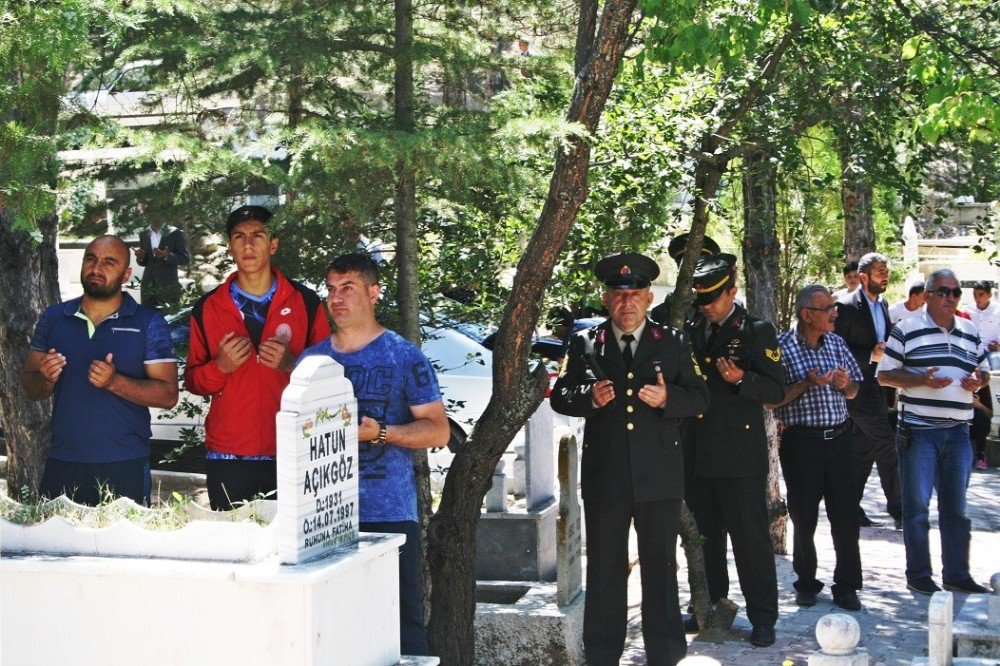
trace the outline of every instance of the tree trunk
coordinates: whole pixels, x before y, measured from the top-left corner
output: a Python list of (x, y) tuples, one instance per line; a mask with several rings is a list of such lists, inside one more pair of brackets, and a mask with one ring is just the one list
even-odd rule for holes
[[(777, 173), (768, 153), (755, 152), (745, 156), (742, 183), (744, 210), (744, 235), (742, 247), (746, 285), (747, 308), (752, 314), (777, 325), (779, 308), (780, 247), (777, 237), (776, 185)], [(768, 453), (769, 467), (766, 493), (772, 545), (776, 554), (787, 555), (787, 507), (780, 493), (777, 431), (776, 422), (771, 411), (765, 410), (765, 424), (769, 441)]]
[(847, 127), (837, 132), (837, 147), (841, 165), (841, 199), (844, 218), (844, 250), (845, 262), (856, 261), (863, 255), (876, 250), (876, 242), (873, 217), (873, 188), (863, 164), (863, 158), (854, 151), (851, 136), (856, 133), (850, 131), (850, 123), (862, 121), (849, 107), (844, 114)]
[(29, 231), (14, 228), (9, 210), (0, 208), (0, 380), (4, 390), (0, 392), (0, 417), (5, 435), (8, 458), (7, 469), (8, 493), (17, 500), (23, 498), (22, 489), (27, 489), (28, 498), (36, 497), (47, 457), (51, 432), (51, 400), (37, 402), (28, 400), (20, 386), (20, 374), (28, 353), (30, 334), (40, 314), (47, 306), (59, 301), (57, 256), (55, 250), (57, 219), (54, 214), (39, 220), (40, 243)]
[[(400, 318), (400, 333), (414, 344), (421, 345), (421, 334), (419, 317), (420, 295), (417, 263), (419, 259), (415, 170), (408, 156), (403, 154), (396, 161), (396, 180), (394, 210), (396, 221), (395, 259), (397, 272), (397, 305)], [(412, 133), (416, 125), (414, 113), (413, 9), (411, 0), (395, 0), (394, 7), (395, 52), (394, 57), (394, 124), (397, 131)], [(426, 549), (428, 527), (432, 509), (429, 466), (427, 450), (422, 449), (413, 451), (413, 464), (417, 494), (418, 515), (421, 534), (421, 546), (418, 550), (418, 564), (421, 588), (423, 592), (425, 621), (429, 616), (432, 585)]]
[[(536, 228), (521, 257), (510, 297), (497, 333), (493, 363), (493, 395), (466, 448), (456, 456), (448, 474), (439, 510), (431, 520), (429, 552), (434, 588), (429, 634), (432, 650), (446, 666), (474, 663), (475, 562), (475, 533), (483, 499), (489, 487), (495, 465), (519, 428), (541, 401), (547, 381), (544, 365), (539, 364), (532, 370), (529, 360), (532, 332), (538, 320), (541, 300), (580, 206), (586, 198), (590, 148), (584, 139), (574, 138), (558, 150), (548, 194)], [(567, 120), (580, 123), (590, 134), (596, 129), (619, 66), (636, 0), (608, 0), (604, 5), (594, 47), (577, 76)]]

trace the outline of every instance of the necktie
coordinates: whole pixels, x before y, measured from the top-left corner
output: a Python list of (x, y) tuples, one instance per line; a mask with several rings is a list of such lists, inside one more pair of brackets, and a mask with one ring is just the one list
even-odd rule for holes
[(631, 334), (626, 334), (622, 336), (621, 341), (625, 344), (621, 352), (627, 368), (631, 365), (633, 358), (632, 342), (635, 340), (635, 336)]
[(710, 332), (707, 340), (706, 347), (711, 348), (716, 339), (720, 329), (720, 325), (714, 322), (710, 324)]

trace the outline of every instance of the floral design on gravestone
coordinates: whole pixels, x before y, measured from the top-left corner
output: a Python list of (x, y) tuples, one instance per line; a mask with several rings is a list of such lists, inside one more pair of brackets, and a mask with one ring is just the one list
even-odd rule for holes
[(303, 439), (309, 439), (311, 436), (311, 430), (314, 426), (313, 420), (307, 420), (302, 426), (301, 433)]
[(346, 427), (350, 425), (352, 421), (352, 415), (346, 404), (342, 407), (341, 415), (343, 422), (343, 426)]
[(332, 420), (332, 416), (328, 408), (320, 408), (316, 413), (314, 417), (315, 424), (320, 424)]

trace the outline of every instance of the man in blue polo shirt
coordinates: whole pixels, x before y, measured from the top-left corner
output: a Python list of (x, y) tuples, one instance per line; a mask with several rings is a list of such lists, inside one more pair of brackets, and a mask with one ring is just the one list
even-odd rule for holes
[(86, 247), (81, 273), (84, 296), (49, 307), (43, 312), (34, 330), (29, 354), (21, 379), (26, 395), (34, 401), (54, 397), (51, 449), (39, 493), (52, 498), (64, 493), (80, 503), (96, 505), (105, 491), (148, 504), (151, 490), (149, 460), (150, 418), (149, 407), (172, 408), (178, 400), (177, 363), (166, 322), (157, 311), (140, 305), (129, 295), (122, 292), (122, 284), (130, 278), (129, 253), (124, 241), (108, 234), (95, 239)]

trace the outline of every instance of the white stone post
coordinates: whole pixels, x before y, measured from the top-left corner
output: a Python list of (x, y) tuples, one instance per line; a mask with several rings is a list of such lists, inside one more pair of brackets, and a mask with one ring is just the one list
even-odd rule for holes
[(507, 496), (509, 488), (509, 479), (504, 472), (505, 461), (499, 460), (492, 476), (492, 485), (485, 498), (486, 510), (490, 513), (504, 513), (508, 511), (507, 502)]
[(953, 633), (952, 629), (953, 613), (953, 596), (951, 592), (945, 591), (938, 591), (932, 595), (928, 608), (928, 663), (934, 666), (951, 666), (953, 662)]
[(991, 577), (992, 594), (990, 594), (988, 601), (988, 626), (991, 628), (1000, 628), (1000, 571)]
[(817, 624), (815, 632), (817, 640), (820, 644), (821, 650), (810, 655), (808, 659), (808, 666), (869, 666), (869, 655), (865, 649), (856, 647), (861, 639), (860, 626), (855, 618), (849, 615), (841, 613), (824, 615)]

